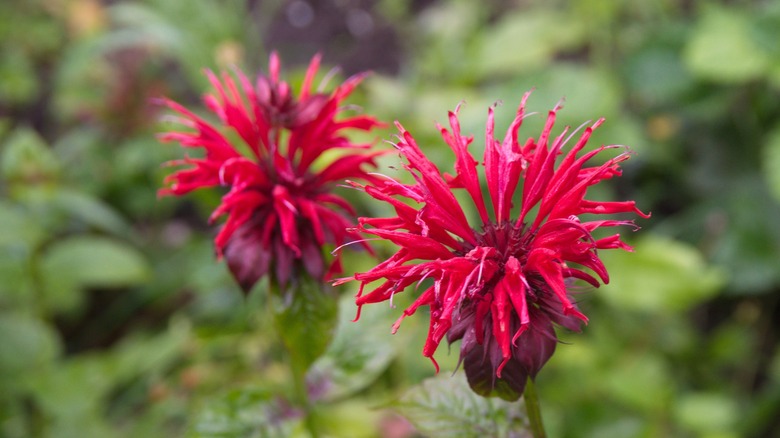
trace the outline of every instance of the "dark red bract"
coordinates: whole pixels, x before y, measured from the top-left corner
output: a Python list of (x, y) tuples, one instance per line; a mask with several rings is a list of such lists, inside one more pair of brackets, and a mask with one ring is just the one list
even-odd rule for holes
[[(351, 225), (356, 212), (344, 199), (331, 193), (333, 186), (347, 178), (374, 181), (363, 167), (374, 167), (377, 153), (365, 152), (370, 144), (354, 144), (344, 135), (347, 130), (369, 131), (381, 124), (370, 116), (336, 117), (344, 111), (342, 102), (364, 78), (365, 74), (353, 75), (329, 94), (311, 93), (311, 86), (319, 66), (320, 56), (315, 56), (310, 63), (299, 96), (294, 96), (289, 84), (279, 79), (279, 58), (274, 52), (270, 58), (270, 76), (259, 75), (254, 84), (240, 71), (235, 71), (238, 82), (230, 74), (222, 73), (221, 79), (211, 72), (206, 73), (216, 93), (204, 96), (205, 106), (219, 118), (221, 127), (209, 123), (176, 102), (164, 100), (166, 105), (182, 116), (175, 120), (191, 130), (184, 132), (168, 132), (159, 136), (162, 141), (179, 143), (186, 148), (197, 148), (206, 151), (202, 158), (185, 158), (167, 164), (190, 166), (168, 176), (165, 181), (168, 187), (159, 191), (163, 195), (181, 195), (203, 187), (224, 186), (229, 190), (211, 217), (211, 222), (226, 214), (228, 219), (215, 239), (217, 254), (226, 258), (230, 270), (245, 292), (270, 271), (275, 281), (284, 286), (299, 267), (320, 281), (327, 276), (322, 247), (326, 243), (340, 245), (359, 236), (345, 229)], [(333, 149), (349, 150), (328, 163), (317, 163), (323, 153)], [(330, 274), (341, 272), (340, 258), (336, 256), (329, 270)]]
[[(493, 108), (488, 113), (484, 159), (484, 180), (479, 177), (476, 161), (467, 149), (473, 138), (461, 135), (457, 111), (449, 113), (450, 131), (438, 125), (446, 144), (455, 152), (455, 176), (444, 175), (420, 150), (413, 137), (398, 123), (400, 133), (396, 147), (409, 164), (403, 166), (414, 176), (415, 184), (403, 184), (390, 178), (366, 185), (355, 184), (374, 198), (393, 205), (397, 216), (387, 218), (359, 218), (359, 231), (390, 241), (400, 247), (396, 253), (371, 270), (336, 282), (361, 281), (357, 305), (386, 301), (409, 286), (430, 278), (433, 284), (423, 291), (392, 328), (395, 333), (404, 317), (411, 315), (421, 306), (430, 307), (430, 327), (422, 355), (431, 358), (445, 335), (450, 343), (461, 339), (460, 357), (472, 388), (478, 393), (510, 399), (520, 398), (529, 375), (532, 379), (551, 356), (557, 343), (553, 323), (576, 331), (587, 319), (572, 300), (569, 284), (577, 278), (597, 287), (610, 279), (596, 251), (616, 248), (631, 250), (617, 235), (596, 239), (592, 233), (599, 228), (634, 224), (626, 220), (579, 220), (582, 214), (635, 213), (646, 218), (633, 201), (611, 202), (585, 200), (588, 187), (620, 174), (619, 163), (630, 157), (626, 152), (590, 168), (585, 164), (598, 153), (618, 146), (603, 146), (578, 157), (595, 128), (602, 124), (603, 119), (584, 129), (576, 143), (564, 154), (563, 149), (569, 139), (568, 128), (552, 139), (552, 131), (558, 106), (551, 110), (541, 135), (520, 145), (517, 135), (525, 114), (526, 94), (503, 140), (495, 139)], [(465, 189), (481, 222), (473, 227), (453, 192)], [(486, 184), (492, 206), (490, 213), (483, 196), (482, 181)], [(513, 217), (513, 201), (517, 187), (522, 202)], [(370, 292), (364, 293), (364, 286), (376, 281), (382, 282)]]

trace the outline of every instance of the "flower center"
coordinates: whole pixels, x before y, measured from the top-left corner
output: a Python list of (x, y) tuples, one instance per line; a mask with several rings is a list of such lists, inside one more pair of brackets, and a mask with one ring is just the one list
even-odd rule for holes
[(499, 224), (490, 223), (483, 226), (483, 232), (477, 234), (477, 238), (478, 246), (492, 248), (496, 250), (497, 254), (496, 261), (502, 265), (511, 255), (520, 261), (524, 261), (527, 254), (526, 245), (529, 239), (524, 226), (516, 226), (510, 222), (503, 222)]

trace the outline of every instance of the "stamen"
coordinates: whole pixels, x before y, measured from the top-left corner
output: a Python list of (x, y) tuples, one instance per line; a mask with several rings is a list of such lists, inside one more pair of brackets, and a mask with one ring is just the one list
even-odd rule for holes
[(365, 239), (355, 240), (341, 245), (336, 248), (330, 252), (330, 254), (335, 256), (337, 252), (341, 250), (342, 248), (352, 244), (361, 243), (369, 241), (383, 240), (380, 238), (367, 238)]
[(329, 82), (335, 75), (341, 71), (341, 69), (337, 67), (335, 67), (330, 70), (326, 74), (320, 83), (317, 90), (318, 93), (323, 93), (323, 91), (327, 86)]

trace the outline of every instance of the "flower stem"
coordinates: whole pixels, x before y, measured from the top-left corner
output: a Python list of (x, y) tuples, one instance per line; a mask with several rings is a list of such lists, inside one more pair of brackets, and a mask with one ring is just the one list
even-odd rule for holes
[(544, 428), (542, 420), (539, 402), (534, 382), (529, 376), (526, 385), (523, 396), (531, 431), (534, 438), (546, 438), (546, 434)]
[(294, 361), (290, 361), (291, 370), (293, 377), (296, 396), (298, 404), (303, 409), (304, 417), (304, 424), (306, 429), (312, 438), (319, 438), (319, 433), (315, 421), (313, 409), (312, 405), (310, 401), (306, 381), (306, 369), (302, 369)]

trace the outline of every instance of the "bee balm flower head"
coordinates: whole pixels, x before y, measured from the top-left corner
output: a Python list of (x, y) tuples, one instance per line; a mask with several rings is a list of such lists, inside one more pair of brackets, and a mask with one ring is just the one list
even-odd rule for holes
[[(374, 118), (366, 116), (337, 117), (344, 109), (342, 104), (366, 74), (353, 75), (329, 94), (310, 91), (321, 57), (315, 56), (311, 61), (298, 96), (294, 95), (289, 84), (279, 79), (280, 66), (278, 57), (274, 52), (270, 58), (269, 76), (260, 75), (253, 84), (241, 71), (234, 71), (238, 81), (225, 72), (219, 77), (210, 72), (206, 73), (216, 93), (204, 96), (205, 105), (219, 120), (218, 125), (208, 122), (176, 102), (164, 100), (165, 104), (180, 115), (176, 120), (189, 130), (164, 133), (160, 137), (162, 141), (179, 143), (184, 147), (204, 150), (203, 158), (185, 158), (167, 164), (190, 166), (168, 176), (165, 181), (168, 186), (159, 192), (163, 195), (182, 195), (204, 187), (222, 186), (229, 189), (212, 215), (211, 222), (224, 215), (228, 218), (214, 241), (218, 257), (224, 256), (233, 275), (246, 293), (262, 277), (269, 273), (283, 287), (300, 268), (317, 280), (342, 269), (337, 255), (329, 269), (325, 265), (322, 248), (326, 244), (340, 245), (359, 236), (347, 230), (356, 212), (345, 200), (330, 192), (335, 185), (347, 177), (371, 181), (375, 178), (367, 174), (365, 167), (373, 167), (377, 153), (366, 152), (367, 144), (354, 144), (344, 134), (350, 130), (368, 131), (381, 125)], [(342, 149), (341, 155), (327, 163), (318, 162), (323, 152)]]
[[(403, 167), (413, 175), (414, 184), (404, 184), (389, 178), (366, 185), (355, 184), (371, 196), (393, 206), (397, 215), (389, 218), (359, 218), (359, 230), (398, 245), (398, 251), (373, 269), (336, 282), (361, 281), (357, 305), (386, 301), (409, 286), (429, 279), (433, 283), (424, 290), (393, 326), (394, 333), (403, 319), (424, 305), (430, 308), (430, 326), (422, 355), (431, 358), (445, 336), (450, 343), (461, 339), (460, 358), (473, 391), (486, 396), (493, 395), (512, 400), (521, 397), (528, 376), (533, 378), (554, 352), (557, 341), (554, 324), (576, 331), (588, 318), (578, 310), (568, 287), (576, 278), (597, 287), (610, 279), (598, 255), (598, 250), (615, 249), (632, 250), (616, 234), (598, 239), (593, 236), (595, 229), (631, 225), (629, 220), (580, 220), (582, 214), (634, 213), (646, 218), (633, 201), (617, 202), (585, 200), (588, 187), (620, 174), (619, 164), (630, 156), (626, 152), (597, 165), (587, 165), (590, 159), (612, 146), (604, 146), (582, 153), (593, 130), (603, 123), (603, 119), (584, 129), (572, 146), (567, 128), (554, 138), (552, 132), (558, 106), (550, 111), (541, 135), (522, 144), (518, 140), (518, 131), (525, 116), (526, 93), (503, 140), (495, 139), (493, 108), (488, 113), (482, 177), (477, 162), (467, 148), (473, 139), (461, 134), (456, 110), (448, 115), (451, 131), (438, 125), (443, 138), (455, 155), (455, 176), (443, 175), (419, 148), (414, 138), (401, 126), (396, 148), (408, 163)], [(470, 224), (453, 192), (464, 189), (475, 208), (480, 223)], [(365, 294), (365, 285), (380, 281), (374, 289)], [(519, 209), (513, 209), (514, 196), (521, 198)], [(485, 183), (492, 210), (482, 192)]]

